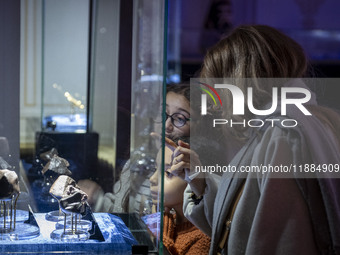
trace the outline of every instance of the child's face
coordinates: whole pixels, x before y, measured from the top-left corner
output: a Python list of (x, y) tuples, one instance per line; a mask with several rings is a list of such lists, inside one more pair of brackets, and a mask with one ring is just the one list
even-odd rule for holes
[[(173, 92), (168, 92), (166, 98), (166, 111), (167, 115), (171, 116), (176, 113), (182, 114), (178, 116), (182, 119), (190, 119), (190, 105), (188, 100), (183, 95), (177, 94)], [(170, 117), (166, 120), (165, 127), (165, 132), (166, 137), (168, 137), (173, 140), (180, 137), (186, 137), (190, 135), (190, 121), (188, 120), (186, 121), (185, 125), (181, 126), (182, 127), (177, 127), (171, 122), (171, 118)]]
[[(183, 198), (183, 194), (187, 184), (184, 180), (176, 176), (171, 175), (166, 172), (164, 174), (164, 207), (168, 207), (169, 209), (173, 208), (177, 211), (178, 210), (182, 210)], [(161, 167), (161, 150), (158, 151), (157, 158), (157, 168), (153, 175), (150, 178), (150, 183), (151, 187), (150, 187), (153, 204), (158, 204), (158, 199), (160, 195), (159, 190), (160, 192), (160, 188), (161, 182), (160, 184), (161, 172), (162, 168)], [(164, 167), (165, 171), (171, 167), (172, 159), (172, 155), (173, 151), (169, 147), (165, 146)]]

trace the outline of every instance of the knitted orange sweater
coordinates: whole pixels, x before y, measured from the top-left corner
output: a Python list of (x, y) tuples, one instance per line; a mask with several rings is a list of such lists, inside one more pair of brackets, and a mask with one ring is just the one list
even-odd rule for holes
[(185, 222), (178, 225), (175, 224), (176, 215), (169, 213), (164, 213), (164, 220), (163, 241), (164, 245), (172, 255), (199, 255), (208, 254), (210, 245), (211, 239), (197, 228), (190, 222)]

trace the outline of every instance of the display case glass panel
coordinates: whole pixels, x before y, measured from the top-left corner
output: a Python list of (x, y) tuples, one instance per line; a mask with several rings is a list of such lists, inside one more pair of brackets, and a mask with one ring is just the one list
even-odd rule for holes
[[(130, 186), (131, 190), (129, 200), (129, 206), (130, 220), (133, 221), (132, 217), (141, 216), (144, 223), (148, 223), (155, 236), (162, 236), (161, 232), (161, 213), (163, 210), (161, 201), (162, 193), (161, 185), (160, 184), (158, 204), (152, 204), (149, 179), (155, 170), (156, 166), (156, 156), (160, 146), (161, 139), (151, 136), (152, 131), (159, 134), (164, 133), (164, 125), (154, 120), (162, 119), (163, 105), (164, 101), (163, 96), (165, 80), (164, 66), (166, 66), (164, 54), (165, 47), (164, 34), (165, 19), (164, 14), (165, 5), (164, 1), (152, 0), (140, 0), (134, 1), (133, 14), (133, 44), (132, 67), (132, 85), (131, 112), (132, 112), (131, 125)], [(144, 243), (146, 240), (140, 232), (140, 242)], [(159, 245), (155, 237), (156, 247)], [(155, 225), (156, 229), (152, 229)]]
[[(26, 37), (34, 26), (33, 40), (27, 39), (22, 47), (27, 57), (22, 65), (26, 65), (30, 57), (41, 60), (40, 67), (28, 68), (24, 80), (28, 79), (31, 71), (42, 84), (33, 92), (40, 102), (31, 106), (34, 110), (34, 116), (30, 116), (26, 103), (22, 105), (26, 123), (39, 122), (39, 128), (30, 130), (24, 137), (33, 137), (33, 147), (26, 146), (17, 171), (21, 191), (18, 202), (15, 196), (1, 198), (1, 225), (0, 252), (40, 252), (57, 253), (62, 251), (95, 254), (117, 254), (155, 252), (162, 250), (162, 184), (159, 189), (157, 202), (151, 200), (149, 178), (155, 171), (157, 154), (164, 144), (162, 137), (164, 126), (162, 121), (165, 83), (165, 49), (164, 28), (167, 24), (165, 14), (166, 2), (157, 0), (120, 1), (102, 0), (43, 0), (21, 3), (23, 20), (30, 20), (33, 13), (38, 14), (33, 23), (23, 27), (22, 32)], [(23, 237), (13, 232), (14, 224), (23, 233), (29, 232), (21, 227), (29, 227), (31, 232)], [(32, 53), (28, 45), (30, 41), (37, 43)], [(12, 170), (4, 162), (0, 168)], [(152, 132), (158, 133), (158, 137), (150, 136)], [(10, 154), (10, 147), (5, 154)], [(20, 92), (27, 93), (26, 89)]]
[(53, 130), (63, 132), (85, 132), (87, 129), (86, 111), (87, 107), (88, 61), (89, 57), (89, 24), (89, 9), (90, 7), (89, 0), (74, 0), (62, 1), (44, 0), (42, 7), (42, 66), (42, 130)]

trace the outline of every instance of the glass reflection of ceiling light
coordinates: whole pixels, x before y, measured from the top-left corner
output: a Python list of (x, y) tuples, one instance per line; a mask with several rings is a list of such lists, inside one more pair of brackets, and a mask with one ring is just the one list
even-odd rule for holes
[(78, 100), (72, 96), (69, 92), (65, 92), (64, 95), (68, 101), (72, 103), (75, 106), (81, 109), (84, 109), (84, 105), (82, 104), (81, 100)]
[(52, 84), (52, 86), (53, 88), (58, 90), (61, 91), (62, 91), (62, 87), (56, 83)]
[(154, 74), (152, 75), (145, 75), (140, 78), (141, 81), (144, 82), (158, 81), (162, 81), (163, 80), (163, 76)]
[(319, 30), (315, 30), (311, 31), (311, 35), (315, 37), (329, 39), (339, 40), (340, 38), (340, 32), (338, 31), (329, 31), (323, 30), (317, 29)]
[(330, 37), (330, 33), (328, 31), (320, 30), (313, 30), (312, 32), (313, 36), (322, 38), (326, 38)]
[(180, 81), (180, 76), (177, 74), (172, 74), (174, 75), (170, 75), (169, 80), (171, 82), (175, 83), (179, 83)]
[(65, 95), (63, 96), (67, 99), (66, 100), (72, 103), (72, 105), (80, 109), (84, 109), (85, 107), (82, 103), (82, 101), (78, 99), (75, 98), (80, 97), (79, 93), (75, 93), (75, 97), (71, 95), (68, 91), (64, 92), (63, 91), (62, 86), (58, 85), (57, 83), (53, 83), (52, 86), (55, 89), (59, 91)]

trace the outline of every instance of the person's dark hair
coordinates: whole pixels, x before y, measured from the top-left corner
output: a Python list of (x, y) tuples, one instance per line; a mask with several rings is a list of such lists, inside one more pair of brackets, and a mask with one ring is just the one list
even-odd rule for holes
[(178, 84), (168, 84), (166, 87), (166, 93), (172, 92), (176, 94), (183, 95), (190, 103), (190, 84), (182, 83)]
[(173, 84), (168, 84), (166, 88), (166, 93), (172, 92), (179, 95), (183, 95), (188, 101), (190, 106), (191, 112), (194, 115), (200, 111), (200, 101), (196, 100), (192, 100), (189, 98), (196, 98), (194, 99), (200, 98), (201, 92), (201, 91), (198, 86), (193, 86), (189, 83), (178, 83)]

